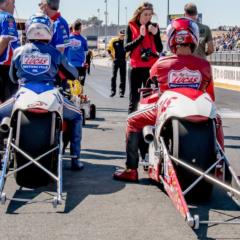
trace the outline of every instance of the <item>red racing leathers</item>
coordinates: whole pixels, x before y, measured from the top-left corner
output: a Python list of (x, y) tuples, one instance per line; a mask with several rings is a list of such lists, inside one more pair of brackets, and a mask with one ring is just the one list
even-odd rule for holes
[[(161, 58), (153, 65), (150, 71), (150, 78), (156, 77), (159, 83), (161, 92), (163, 92), (174, 87), (177, 91), (181, 92), (182, 88), (192, 88), (205, 91), (210, 95), (213, 101), (215, 101), (214, 89), (212, 76), (211, 67), (208, 61), (192, 55), (173, 55), (173, 56)], [(156, 103), (159, 98), (157, 93), (152, 95), (145, 100), (143, 98), (143, 103), (150, 105), (142, 110), (139, 110), (129, 115), (127, 122), (127, 139), (126, 143), (127, 157), (126, 166), (130, 169), (136, 169), (138, 166), (138, 145), (139, 135), (145, 125), (155, 125), (158, 109)], [(224, 147), (222, 125), (220, 115), (216, 121), (217, 131), (217, 138), (222, 148)]]

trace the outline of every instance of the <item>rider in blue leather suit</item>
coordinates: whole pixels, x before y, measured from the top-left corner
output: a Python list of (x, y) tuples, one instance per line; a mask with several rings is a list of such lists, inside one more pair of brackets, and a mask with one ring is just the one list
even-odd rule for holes
[[(26, 25), (26, 33), (29, 43), (21, 47), (17, 48), (14, 52), (13, 58), (10, 71), (10, 77), (12, 81), (32, 90), (38, 93), (54, 88), (54, 85), (58, 71), (61, 70), (68, 79), (76, 79), (78, 76), (77, 70), (73, 67), (69, 65), (64, 55), (48, 43), (52, 37), (52, 24), (49, 18), (43, 14), (32, 15)], [(76, 108), (68, 99), (64, 98), (63, 118), (70, 122), (71, 128), (71, 134), (70, 145), (71, 155), (75, 155), (76, 157), (72, 159), (72, 170), (81, 170), (83, 166), (79, 159), (80, 155), (80, 151), (82, 122), (82, 115), (79, 109)], [(6, 116), (10, 116), (15, 99), (14, 97), (0, 105), (0, 121)]]

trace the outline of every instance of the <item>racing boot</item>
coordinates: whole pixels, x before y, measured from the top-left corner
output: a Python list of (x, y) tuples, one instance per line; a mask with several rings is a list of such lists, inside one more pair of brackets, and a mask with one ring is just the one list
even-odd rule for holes
[(128, 134), (127, 139), (126, 149), (127, 155), (127, 159), (126, 164), (127, 168), (123, 171), (119, 172), (120, 171), (116, 171), (113, 175), (113, 178), (117, 180), (124, 181), (137, 182), (138, 180), (138, 170), (137, 172), (139, 158), (138, 153), (138, 145), (139, 141), (140, 133), (136, 132), (132, 132)]
[(84, 164), (77, 158), (73, 158), (71, 164), (71, 170), (74, 171), (80, 171), (84, 168)]
[(113, 178), (116, 180), (131, 182), (138, 182), (138, 173), (137, 169), (126, 169), (123, 171), (117, 171), (113, 174)]

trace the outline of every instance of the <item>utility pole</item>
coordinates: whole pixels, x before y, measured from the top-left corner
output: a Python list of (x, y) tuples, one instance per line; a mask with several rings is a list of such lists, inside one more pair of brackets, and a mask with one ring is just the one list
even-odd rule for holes
[(128, 21), (127, 10), (127, 6), (125, 6), (125, 12), (126, 10), (125, 15), (126, 26), (127, 24), (128, 26)]
[(107, 48), (107, 19), (108, 11), (107, 8), (108, 10), (107, 6), (108, 8), (107, 4), (107, 0), (105, 0), (105, 8), (106, 6), (105, 13), (105, 51)]
[(118, 30), (119, 32), (120, 20), (120, 0), (118, 0)]
[(167, 0), (167, 27), (169, 23), (169, 6), (170, 8), (169, 4), (169, 0)]
[(98, 20), (99, 21), (98, 28), (97, 36), (99, 39), (100, 31), (100, 10), (98, 7), (97, 11), (98, 15), (97, 14)]

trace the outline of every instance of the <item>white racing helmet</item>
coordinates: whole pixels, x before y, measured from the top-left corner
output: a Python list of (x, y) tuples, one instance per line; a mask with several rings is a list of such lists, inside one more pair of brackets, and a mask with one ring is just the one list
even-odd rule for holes
[(26, 23), (25, 28), (26, 32), (26, 36), (28, 40), (46, 40), (50, 41), (52, 39), (53, 33), (53, 26), (50, 18), (46, 15), (42, 13), (38, 13), (33, 15), (32, 15)]

